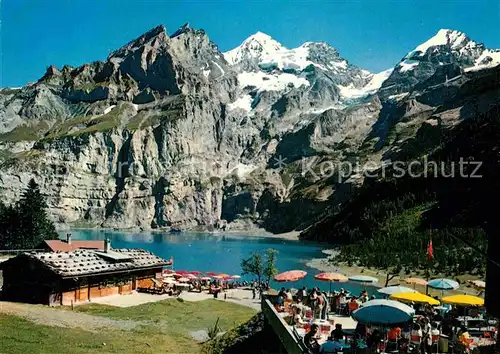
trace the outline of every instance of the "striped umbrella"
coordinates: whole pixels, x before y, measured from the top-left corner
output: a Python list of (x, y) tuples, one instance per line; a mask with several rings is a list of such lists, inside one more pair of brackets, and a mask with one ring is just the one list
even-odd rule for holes
[(303, 278), (307, 275), (307, 272), (300, 270), (292, 270), (281, 273), (274, 277), (275, 282), (290, 282), (299, 280)]

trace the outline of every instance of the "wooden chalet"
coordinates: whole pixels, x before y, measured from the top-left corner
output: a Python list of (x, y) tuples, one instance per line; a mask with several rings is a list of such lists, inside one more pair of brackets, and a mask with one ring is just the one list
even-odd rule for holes
[(119, 294), (127, 294), (140, 287), (149, 287), (153, 285), (152, 279), (161, 276), (163, 267), (171, 265), (173, 261), (167, 261), (147, 251), (140, 249), (112, 249), (107, 240), (103, 251), (81, 249), (67, 252), (58, 252), (24, 253), (1, 263), (0, 267), (3, 271), (3, 287), (2, 296), (4, 300), (11, 301), (55, 305), (69, 305), (105, 296)]

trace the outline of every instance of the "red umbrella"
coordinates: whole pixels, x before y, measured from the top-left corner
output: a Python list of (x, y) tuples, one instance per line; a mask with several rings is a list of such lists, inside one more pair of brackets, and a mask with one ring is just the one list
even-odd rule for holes
[(178, 271), (174, 271), (178, 274), (187, 274), (190, 273), (185, 270), (176, 270)]
[(217, 279), (224, 279), (231, 278), (230, 275), (222, 273), (220, 274), (212, 276)]
[(330, 282), (330, 294), (331, 292), (331, 283), (334, 282), (347, 282), (349, 279), (345, 276), (339, 273), (322, 273), (315, 275), (315, 279), (322, 281), (326, 281)]
[(188, 273), (195, 275), (200, 275), (203, 273), (199, 271), (191, 271)]
[(165, 274), (170, 274), (175, 273), (175, 271), (171, 269), (166, 269), (162, 271), (164, 275)]
[(218, 275), (218, 273), (212, 272), (206, 272), (204, 273), (208, 276), (213, 276), (211, 277)]
[(307, 272), (299, 270), (291, 270), (277, 275), (274, 279), (276, 282), (290, 282), (299, 280), (305, 277), (307, 273)]
[(188, 273), (190, 274), (186, 274), (185, 277), (191, 279), (195, 279), (197, 278), (196, 275), (192, 274)]

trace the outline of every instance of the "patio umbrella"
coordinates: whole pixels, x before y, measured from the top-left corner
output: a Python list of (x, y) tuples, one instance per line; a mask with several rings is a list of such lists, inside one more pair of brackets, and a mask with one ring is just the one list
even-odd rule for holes
[(420, 278), (408, 278), (404, 280), (407, 284), (413, 284), (415, 289), (415, 285), (427, 286), (428, 284), (429, 283), (425, 280)]
[(359, 322), (364, 324), (381, 326), (401, 324), (408, 322), (415, 314), (414, 309), (402, 303), (391, 300), (371, 300), (361, 305), (360, 308), (352, 313), (352, 317)]
[(299, 280), (303, 278), (307, 275), (307, 272), (300, 270), (291, 270), (279, 274), (274, 277), (275, 282), (290, 282)]
[(185, 270), (178, 270), (174, 272), (178, 273), (176, 274), (180, 274), (184, 275), (190, 273)]
[(357, 275), (353, 276), (350, 276), (348, 279), (351, 281), (359, 282), (364, 283), (374, 283), (378, 282), (378, 279), (374, 277), (370, 276), (362, 275)]
[(484, 281), (480, 280), (474, 280), (469, 282), (471, 283), (471, 284), (477, 288), (481, 289), (485, 289), (486, 287), (486, 283)]
[(191, 279), (184, 277), (180, 278), (176, 281), (183, 283), (188, 282), (191, 280)]
[(203, 273), (199, 271), (190, 271), (189, 274), (197, 275), (201, 275)]
[(185, 275), (185, 277), (191, 279), (195, 279), (197, 278), (196, 275), (189, 273)]
[(161, 275), (165, 278), (172, 278), (176, 275), (172, 273), (168, 273)]
[(425, 303), (432, 305), (439, 305), (440, 303), (439, 301), (427, 295), (415, 292), (407, 292), (405, 293), (399, 293), (391, 295), (390, 299), (395, 300), (406, 302)]
[(218, 275), (218, 273), (214, 272), (206, 272), (204, 273), (208, 276), (213, 276), (211, 277)]
[(242, 277), (238, 275), (234, 275), (230, 277), (233, 279), (239, 279)]
[(218, 274), (214, 276), (212, 277), (218, 279), (223, 279), (230, 278), (230, 275), (222, 273), (220, 274)]
[(329, 292), (331, 293), (331, 286), (332, 282), (347, 282), (349, 278), (339, 273), (326, 272), (328, 273), (320, 273), (316, 275), (315, 274), (315, 279), (322, 281), (328, 281), (330, 284), (330, 288)]
[(161, 272), (164, 274), (170, 274), (175, 273), (175, 271), (171, 269), (165, 269)]
[(484, 306), (484, 299), (475, 296), (469, 295), (453, 295), (451, 296), (447, 296), (442, 298), (441, 301), (444, 303), (453, 305), (464, 306)]
[(428, 286), (432, 288), (442, 290), (442, 291), (447, 290), (454, 290), (459, 288), (459, 283), (450, 279), (441, 278), (437, 279), (434, 279), (428, 282)]
[(388, 286), (390, 287), (385, 287), (378, 290), (379, 293), (387, 295), (391, 295), (401, 293), (417, 293), (417, 291), (413, 289), (407, 287), (401, 286)]
[(207, 277), (202, 277), (199, 279), (204, 280), (211, 280), (211, 277), (205, 276)]

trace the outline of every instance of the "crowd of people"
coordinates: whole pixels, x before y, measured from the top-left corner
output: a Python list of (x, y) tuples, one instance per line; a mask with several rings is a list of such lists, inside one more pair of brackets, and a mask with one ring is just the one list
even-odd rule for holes
[(408, 304), (415, 309), (415, 318), (410, 322), (389, 328), (382, 328), (375, 326), (368, 326), (358, 322), (355, 330), (345, 331), (339, 323), (335, 324), (335, 329), (329, 334), (328, 339), (320, 344), (318, 340), (320, 328), (315, 320), (329, 320), (328, 315), (333, 313), (338, 316), (349, 316), (363, 303), (376, 299), (363, 290), (359, 296), (354, 296), (343, 289), (339, 292), (332, 294), (328, 294), (318, 288), (308, 290), (304, 287), (295, 291), (289, 289), (281, 288), (275, 300), (275, 307), (278, 312), (289, 312), (290, 324), (297, 328), (306, 328), (306, 333), (303, 339), (304, 344), (312, 353), (326, 352), (326, 353), (356, 349), (365, 349), (371, 352), (379, 351), (392, 352), (409, 352), (425, 354), (435, 353), (438, 349), (439, 338), (446, 338), (446, 343), (453, 343), (454, 347), (462, 345), (465, 349), (471, 342), (471, 337), (466, 327), (458, 319), (461, 314), (458, 307), (444, 306), (436, 308), (426, 304)]

